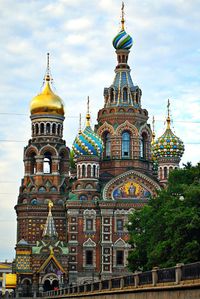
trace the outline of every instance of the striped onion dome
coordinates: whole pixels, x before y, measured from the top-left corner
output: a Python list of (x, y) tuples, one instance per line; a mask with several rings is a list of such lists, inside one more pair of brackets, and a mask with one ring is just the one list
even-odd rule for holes
[(114, 37), (113, 41), (113, 45), (116, 50), (123, 49), (127, 49), (127, 50), (131, 48), (133, 44), (133, 41), (131, 36), (126, 33), (124, 29), (123, 29)]
[(89, 104), (89, 99), (88, 101), (88, 111), (86, 117), (86, 126), (84, 130), (83, 131), (79, 130), (79, 134), (76, 137), (73, 143), (72, 148), (76, 157), (78, 157), (84, 155), (90, 155), (100, 157), (103, 151), (103, 143), (101, 139), (92, 129), (90, 125), (90, 121)]

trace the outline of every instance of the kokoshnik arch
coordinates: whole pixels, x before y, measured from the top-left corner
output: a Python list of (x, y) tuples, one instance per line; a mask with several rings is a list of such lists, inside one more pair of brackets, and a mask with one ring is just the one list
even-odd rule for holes
[(24, 150), (24, 177), (21, 183), (16, 209), (17, 217), (17, 233), (16, 256), (17, 291), (19, 296), (34, 294), (34, 297), (40, 292), (75, 283), (83, 283), (87, 281), (116, 276), (128, 273), (127, 267), (127, 258), (130, 247), (128, 243), (128, 232), (126, 227), (129, 213), (142, 207), (165, 184), (170, 170), (178, 167), (184, 150), (183, 142), (172, 132), (170, 125), (169, 102), (168, 103), (167, 127), (163, 135), (155, 141), (155, 134), (148, 123), (148, 111), (142, 107), (141, 101), (142, 93), (141, 89), (133, 84), (128, 63), (128, 58), (133, 42), (131, 36), (126, 33), (124, 25), (124, 8), (122, 5), (121, 29), (114, 39), (113, 44), (116, 51), (117, 61), (113, 83), (108, 87), (104, 89), (104, 106), (99, 110), (95, 129), (91, 128), (90, 122), (89, 99), (86, 116), (86, 125), (84, 130), (79, 130), (72, 147), (74, 157), (75, 169), (70, 164), (70, 151), (63, 137), (64, 107), (62, 99), (53, 92), (52, 85), (52, 79), (49, 66), (49, 56), (42, 92), (32, 99), (30, 106), (32, 129), (32, 136)]

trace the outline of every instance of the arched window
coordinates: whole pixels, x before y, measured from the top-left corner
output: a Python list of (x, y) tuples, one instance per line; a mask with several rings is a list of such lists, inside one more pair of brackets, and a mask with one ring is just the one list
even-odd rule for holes
[(140, 138), (140, 158), (145, 159), (146, 157), (146, 145), (147, 135), (144, 133), (143, 132)]
[(52, 164), (51, 153), (47, 152), (44, 154), (43, 167), (43, 172), (47, 174), (52, 172)]
[(52, 126), (52, 133), (55, 134), (56, 132), (56, 126), (55, 122)]
[(86, 175), (86, 169), (85, 165), (82, 165), (82, 177), (85, 177)]
[(127, 102), (128, 100), (128, 92), (126, 87), (124, 87), (123, 90), (123, 102)]
[(37, 135), (39, 132), (39, 127), (37, 123), (35, 126), (36, 131), (35, 129)]
[(40, 126), (40, 134), (44, 134), (44, 125), (43, 122)]
[(115, 89), (111, 88), (110, 93), (110, 102), (114, 102), (114, 90)]
[(57, 127), (58, 133), (59, 137), (61, 133), (61, 126), (62, 125), (58, 124), (58, 129)]
[(46, 134), (50, 134), (50, 123), (47, 123), (46, 126)]
[(35, 158), (36, 154), (34, 153), (32, 153), (31, 156), (31, 160), (30, 164), (31, 162), (30, 172), (31, 174), (35, 174), (36, 172), (36, 159)]
[(130, 133), (128, 132), (123, 132), (122, 135), (122, 158), (129, 158), (130, 156)]
[(164, 179), (167, 179), (168, 173), (167, 167), (164, 167)]
[(96, 165), (93, 165), (93, 177), (96, 177)]
[(104, 150), (105, 156), (106, 158), (110, 158), (111, 156), (111, 144), (110, 133), (108, 132), (106, 132), (104, 136)]
[(144, 140), (143, 136), (141, 136), (140, 143), (140, 158), (144, 158)]

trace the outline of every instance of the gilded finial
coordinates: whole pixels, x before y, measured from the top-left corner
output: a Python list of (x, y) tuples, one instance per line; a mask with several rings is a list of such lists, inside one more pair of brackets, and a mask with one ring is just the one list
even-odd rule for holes
[(152, 133), (152, 145), (155, 141), (155, 118), (153, 115), (152, 126), (152, 130), (153, 128)]
[(124, 3), (122, 0), (122, 5), (121, 12), (122, 10), (121, 19), (121, 29), (124, 30), (124, 25), (125, 21), (124, 16)]
[(51, 80), (50, 71), (50, 57), (48, 52), (47, 55), (47, 67), (45, 77), (45, 81), (50, 81)]
[(170, 129), (170, 121), (171, 123), (170, 114), (170, 100), (168, 99), (167, 109), (168, 113), (167, 120), (167, 129)]
[(50, 212), (53, 206), (53, 203), (50, 199), (48, 203), (49, 211)]
[(81, 114), (80, 112), (79, 119), (79, 134), (81, 134)]
[(86, 121), (86, 127), (89, 126), (90, 126), (90, 118), (89, 105), (89, 97), (88, 95), (87, 104), (87, 108)]

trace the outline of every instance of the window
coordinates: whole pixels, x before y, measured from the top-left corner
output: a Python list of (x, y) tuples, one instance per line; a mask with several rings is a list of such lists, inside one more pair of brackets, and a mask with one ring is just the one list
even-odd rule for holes
[(164, 167), (164, 179), (167, 179), (168, 171), (167, 172), (167, 167)]
[(117, 250), (116, 253), (116, 265), (119, 266), (124, 266), (124, 252), (121, 250)]
[(105, 135), (104, 142), (105, 152), (105, 156), (106, 158), (110, 158), (111, 154), (111, 146), (110, 133), (107, 132)]
[(31, 160), (30, 164), (31, 162), (31, 167), (30, 172), (31, 174), (35, 174), (36, 172), (36, 159), (35, 158), (36, 154), (34, 153), (33, 152), (31, 156), (31, 158), (30, 156)]
[(123, 90), (123, 102), (127, 102), (128, 100), (128, 94), (126, 86)]
[(97, 166), (93, 165), (93, 177), (96, 177), (96, 167)]
[(130, 134), (127, 132), (123, 132), (122, 135), (122, 158), (129, 158), (130, 156)]
[(86, 169), (85, 165), (82, 165), (82, 177), (85, 177), (86, 175)]
[(86, 250), (86, 254), (85, 252), (86, 256), (86, 265), (89, 265), (87, 266), (92, 265), (93, 265), (93, 251), (91, 250)]
[(114, 92), (113, 88), (111, 88), (110, 93), (110, 102), (112, 103), (114, 100)]
[(116, 225), (117, 231), (123, 231), (123, 219), (117, 219)]
[(140, 140), (140, 158), (144, 158), (144, 142), (143, 135)]
[(86, 231), (92, 231), (93, 229), (93, 219), (86, 219)]
[(51, 173), (52, 169), (52, 167), (51, 154), (48, 152), (44, 154), (44, 159), (43, 168), (43, 172), (47, 174), (50, 173)]

